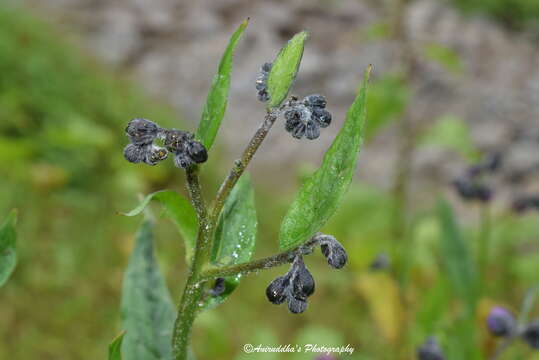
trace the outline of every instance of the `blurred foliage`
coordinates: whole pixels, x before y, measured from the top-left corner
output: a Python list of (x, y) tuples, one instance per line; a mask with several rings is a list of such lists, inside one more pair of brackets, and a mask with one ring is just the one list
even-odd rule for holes
[[(19, 208), (17, 231), (18, 267), (0, 292), (0, 359), (104, 359), (109, 341), (120, 332), (120, 286), (139, 220), (113, 215), (136, 206), (136, 194), (171, 188), (183, 191), (181, 174), (168, 165), (156, 167), (133, 166), (122, 160), (123, 130), (127, 119), (142, 115), (172, 128), (176, 116), (163, 105), (150, 100), (128, 82), (99, 68), (84, 52), (64, 40), (65, 34), (17, 9), (0, 5), (0, 187), (0, 214), (4, 215), (12, 208)], [(497, 341), (487, 333), (483, 322), (491, 305), (501, 304), (519, 313), (527, 290), (538, 284), (539, 262), (539, 229), (537, 213), (518, 216), (505, 211), (502, 204), (495, 206), (487, 280), (475, 303), (475, 316), (463, 319), (462, 295), (453, 289), (463, 279), (447, 272), (449, 236), (445, 238), (434, 200), (419, 203), (410, 215), (409, 242), (405, 252), (396, 256), (406, 257), (410, 272), (406, 283), (394, 282), (391, 268), (374, 272), (368, 267), (380, 252), (390, 254), (396, 242), (391, 227), (394, 198), (380, 187), (355, 181), (336, 215), (322, 231), (335, 235), (349, 252), (350, 264), (340, 272), (330, 269), (319, 251), (305, 259), (318, 285), (307, 312), (297, 317), (266, 301), (264, 290), (271, 280), (287, 271), (284, 267), (261, 272), (258, 276), (246, 276), (234, 294), (218, 309), (202, 313), (195, 327), (194, 347), (199, 359), (281, 360), (280, 354), (244, 354), (241, 349), (245, 343), (270, 345), (316, 343), (354, 346), (354, 355), (343, 359), (372, 360), (412, 359), (415, 347), (430, 335), (436, 335), (452, 360), (463, 360), (458, 352), (462, 335), (474, 332), (474, 345), (485, 354), (491, 353)], [(369, 95), (370, 138), (401, 115), (408, 101), (408, 87), (399, 75), (388, 74), (373, 81)], [(292, 194), (267, 190), (254, 183), (259, 222), (259, 238), (255, 258), (276, 252), (278, 225), (290, 203)], [(175, 301), (184, 276), (183, 249), (173, 224), (160, 219), (156, 237), (156, 255)], [(453, 151), (470, 160), (478, 156), (464, 121), (451, 115), (435, 120), (420, 144)], [(450, 201), (455, 214), (453, 225), (459, 229), (461, 249), (475, 255), (479, 233), (477, 205), (466, 206)], [(507, 352), (505, 359), (539, 359), (521, 342)], [(214, 189), (216, 181), (210, 173), (204, 180)], [(299, 354), (292, 359), (314, 359), (315, 355)], [(537, 303), (531, 310), (530, 318), (539, 317)]]
[(455, 5), (464, 11), (470, 13), (479, 13), (488, 15), (514, 29), (520, 30), (529, 29), (535, 31), (539, 31), (539, 2), (536, 0), (451, 0)]

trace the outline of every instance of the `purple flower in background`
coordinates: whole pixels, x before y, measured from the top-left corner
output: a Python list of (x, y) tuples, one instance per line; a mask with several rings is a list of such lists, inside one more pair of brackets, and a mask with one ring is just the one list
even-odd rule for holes
[(491, 310), (486, 320), (487, 326), (492, 335), (496, 336), (505, 337), (509, 336), (513, 333), (515, 326), (515, 319), (513, 315), (506, 309), (499, 306), (494, 306)]

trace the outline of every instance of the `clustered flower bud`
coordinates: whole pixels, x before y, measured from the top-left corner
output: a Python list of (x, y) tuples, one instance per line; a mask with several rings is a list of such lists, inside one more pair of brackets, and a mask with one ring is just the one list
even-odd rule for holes
[(386, 269), (390, 266), (390, 260), (387, 254), (383, 253), (379, 253), (374, 260), (370, 263), (369, 268), (372, 271), (378, 271)]
[(307, 298), (313, 294), (315, 290), (315, 283), (311, 274), (305, 265), (302, 255), (296, 255), (289, 271), (283, 276), (278, 277), (270, 283), (266, 290), (266, 296), (270, 302), (277, 305), (281, 304), (286, 300), (288, 304), (288, 308), (290, 312), (296, 314), (304, 312), (307, 307)]
[(194, 139), (194, 135), (188, 132), (173, 129), (167, 131), (164, 143), (165, 147), (172, 153), (174, 154), (174, 162), (177, 167), (185, 169), (197, 163), (202, 163), (206, 161), (208, 157), (205, 147), (199, 142)]
[(519, 213), (522, 213), (529, 210), (536, 209), (534, 210), (539, 210), (539, 195), (527, 195), (525, 196), (521, 196), (517, 198), (514, 199), (512, 205), (513, 210)]
[(475, 179), (465, 178), (454, 179), (453, 184), (457, 192), (461, 198), (467, 201), (471, 201), (476, 200), (484, 203), (489, 202), (492, 198), (493, 194), (493, 190), (488, 186), (474, 181)]
[(301, 102), (291, 101), (288, 109), (283, 113), (286, 120), (285, 127), (286, 131), (290, 133), (295, 138), (300, 139), (304, 136), (309, 140), (317, 139), (320, 135), (320, 128), (325, 128), (330, 125), (332, 118), (331, 114), (325, 109), (327, 103), (325, 97), (321, 95), (316, 94), (305, 97)]
[(417, 350), (417, 360), (445, 360), (445, 357), (438, 343), (434, 337), (429, 337)]
[(319, 235), (319, 239), (321, 250), (324, 255), (327, 259), (328, 264), (335, 269), (339, 269), (345, 266), (347, 262), (348, 257), (346, 252), (344, 248), (333, 236), (327, 235)]
[(458, 194), (463, 200), (470, 201), (477, 201), (485, 203), (490, 201), (493, 196), (493, 189), (484, 183), (483, 179), (486, 174), (491, 174), (496, 172), (502, 167), (502, 158), (501, 153), (498, 152), (487, 155), (483, 161), (468, 168), (463, 176), (454, 180), (453, 185)]
[(496, 306), (491, 309), (491, 310), (487, 317), (486, 322), (488, 328), (492, 335), (502, 337), (507, 337), (512, 335), (515, 329), (515, 319), (513, 315), (506, 309), (502, 307)]
[(149, 120), (141, 118), (136, 118), (129, 122), (125, 130), (130, 142), (124, 149), (124, 156), (129, 162), (136, 163), (144, 162), (149, 165), (155, 165), (159, 162), (167, 158), (168, 154), (167, 150), (154, 144), (154, 141), (158, 138), (163, 136), (164, 129), (162, 129), (153, 122)]
[[(144, 162), (149, 165), (155, 165), (159, 162), (165, 160), (168, 156), (169, 152), (174, 154), (174, 162), (177, 167), (186, 168), (196, 163), (202, 163), (206, 161), (208, 156), (205, 147), (199, 142), (195, 140), (193, 134), (183, 131), (173, 129), (171, 130), (161, 128), (156, 124), (148, 119), (137, 118), (130, 121), (125, 130), (130, 142), (124, 149), (124, 156), (129, 162), (136, 163)], [(164, 147), (157, 146), (154, 142), (158, 139), (164, 141)]]
[(257, 96), (260, 101), (265, 102), (269, 100), (269, 94), (267, 90), (267, 81), (270, 71), (272, 67), (272, 63), (264, 63), (261, 67), (258, 75), (257, 76), (255, 84), (256, 84)]
[(212, 297), (216, 297), (221, 295), (225, 292), (226, 288), (226, 282), (225, 278), (217, 278), (213, 286), (209, 291), (209, 292)]

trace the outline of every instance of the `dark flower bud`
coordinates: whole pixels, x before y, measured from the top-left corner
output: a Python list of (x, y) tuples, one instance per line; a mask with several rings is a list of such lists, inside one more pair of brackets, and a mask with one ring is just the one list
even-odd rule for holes
[(312, 115), (314, 120), (315, 120), (319, 123), (320, 127), (325, 128), (329, 126), (331, 124), (332, 116), (327, 110), (318, 108), (314, 108)]
[(181, 151), (176, 151), (174, 154), (174, 163), (176, 167), (184, 169), (188, 168), (193, 165), (194, 165), (194, 163), (190, 156), (186, 153)]
[(487, 326), (490, 332), (495, 336), (505, 337), (511, 335), (515, 327), (515, 320), (513, 316), (509, 311), (502, 307), (497, 306), (492, 308), (486, 320)]
[(159, 131), (159, 127), (153, 122), (149, 120), (141, 118), (135, 118), (129, 122), (125, 130), (127, 135), (132, 143), (136, 145), (149, 145), (154, 141), (157, 136)]
[(430, 336), (417, 350), (417, 360), (446, 360), (435, 338)]
[(337, 269), (344, 267), (347, 262), (347, 254), (344, 248), (334, 237), (327, 235), (322, 235), (320, 242), (321, 250), (324, 255), (327, 259), (329, 265), (334, 268)]
[(278, 305), (283, 303), (286, 299), (288, 294), (287, 293), (287, 289), (288, 291), (290, 276), (288, 272), (286, 275), (277, 278), (270, 283), (266, 290), (266, 295), (269, 301), (274, 304)]
[(308, 305), (306, 300), (301, 298), (289, 297), (288, 300), (288, 308), (291, 313), (297, 314), (302, 313), (306, 310), (307, 306)]
[(211, 296), (216, 297), (223, 294), (225, 292), (226, 288), (226, 283), (225, 278), (217, 278), (215, 281), (214, 286), (210, 290), (209, 292)]
[(166, 131), (164, 145), (169, 151), (173, 152), (180, 151), (184, 152), (187, 142), (191, 140), (193, 136), (187, 132), (174, 129)]
[(488, 155), (486, 159), (485, 159), (483, 163), (483, 167), (488, 171), (491, 172), (495, 172), (501, 168), (502, 166), (502, 162), (503, 158), (501, 152), (496, 152)]
[(474, 198), (475, 196), (475, 189), (472, 183), (467, 179), (461, 178), (457, 178), (459, 179), (455, 179), (452, 183), (460, 197), (464, 199), (465, 200), (470, 200)]
[(128, 144), (124, 149), (124, 156), (126, 160), (132, 163), (139, 163), (145, 160), (147, 151), (146, 147), (132, 144)]
[(492, 199), (493, 195), (493, 190), (489, 187), (485, 185), (477, 185), (475, 191), (476, 198), (480, 201), (486, 203), (490, 201)]
[(264, 63), (260, 69), (259, 73), (257, 76), (255, 84), (257, 92), (257, 96), (260, 101), (265, 102), (269, 100), (269, 94), (267, 91), (267, 81), (272, 65), (271, 63)]
[(313, 121), (309, 121), (306, 125), (305, 131), (305, 135), (307, 139), (312, 140), (317, 139), (320, 135), (320, 125), (317, 123)]
[(261, 89), (260, 89), (257, 95), (258, 100), (262, 102), (266, 102), (270, 99), (269, 94), (265, 88)]
[(321, 109), (325, 108), (327, 104), (326, 99), (324, 96), (318, 94), (314, 94), (308, 96), (304, 98), (303, 102), (306, 106), (319, 108)]
[(315, 290), (315, 283), (313, 278), (310, 272), (306, 267), (304, 262), (301, 256), (297, 256), (295, 260), (293, 266), (293, 271), (291, 279), (292, 285), (292, 292), (293, 296), (299, 299), (305, 299), (313, 294)]
[(272, 63), (268, 62), (267, 62), (262, 65), (261, 70), (263, 72), (268, 73), (270, 72), (272, 67)]
[(193, 140), (188, 143), (188, 148), (187, 148), (189, 155), (194, 162), (198, 163), (202, 163), (208, 160), (208, 155), (206, 149), (202, 143)]
[(153, 146), (146, 152), (144, 162), (149, 165), (153, 166), (157, 164), (159, 162), (165, 160), (168, 156), (168, 151), (164, 148), (156, 146)]
[(390, 265), (390, 260), (386, 253), (382, 253), (377, 255), (375, 259), (373, 260), (369, 266), (370, 271), (377, 271), (385, 269), (389, 267)]
[(522, 334), (522, 338), (531, 348), (535, 349), (539, 349), (539, 319), (538, 319), (533, 322), (527, 326)]

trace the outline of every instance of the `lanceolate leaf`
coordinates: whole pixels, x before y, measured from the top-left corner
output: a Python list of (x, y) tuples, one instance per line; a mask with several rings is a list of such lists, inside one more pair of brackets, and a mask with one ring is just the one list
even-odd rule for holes
[[(239, 180), (226, 201), (216, 233), (211, 259), (214, 264), (225, 265), (230, 265), (250, 261), (254, 249), (256, 240), (257, 222), (256, 212), (254, 200), (254, 192), (247, 172)], [(212, 308), (223, 302), (239, 283), (240, 277), (229, 277), (225, 279), (225, 290), (223, 294), (208, 299), (205, 308)]]
[(270, 98), (268, 104), (268, 108), (277, 107), (285, 100), (292, 85), (296, 77), (303, 54), (304, 48), (304, 44), (308, 36), (308, 32), (304, 31), (297, 34), (281, 49), (272, 66), (267, 83), (267, 87)]
[(228, 98), (234, 51), (241, 36), (248, 24), (248, 20), (245, 20), (238, 28), (231, 38), (219, 65), (218, 72), (214, 78), (203, 110), (202, 117), (197, 130), (196, 135), (197, 140), (201, 141), (205, 146), (209, 150), (213, 144), (226, 110)]
[(154, 253), (153, 238), (153, 224), (145, 219), (137, 235), (133, 252), (131, 255), (124, 279), (122, 299), (122, 312), (126, 333), (123, 340), (122, 349), (123, 357), (127, 360), (172, 360), (172, 332), (175, 315), (174, 307), (163, 276), (160, 272)]
[(164, 208), (164, 214), (174, 222), (185, 241), (186, 247), (186, 258), (189, 262), (193, 254), (198, 228), (198, 223), (195, 211), (187, 199), (176, 192), (171, 190), (163, 190), (147, 195), (141, 203), (134, 209), (129, 212), (122, 214), (126, 216), (134, 216), (140, 214), (152, 199), (160, 202)]
[(126, 332), (123, 332), (115, 338), (109, 346), (109, 353), (108, 360), (122, 360), (121, 349), (122, 344), (125, 333)]
[(370, 71), (370, 67), (365, 74), (363, 85), (353, 104), (349, 109), (345, 123), (329, 149), (326, 153), (319, 169), (302, 185), (296, 198), (289, 209), (282, 222), (280, 232), (280, 249), (286, 250), (299, 246), (319, 231), (326, 222), (334, 213), (347, 190), (354, 174), (362, 140), (362, 136), (366, 115), (365, 99)]
[(0, 227), (0, 286), (4, 285), (13, 272), (17, 262), (16, 247), (16, 234), (15, 227), (17, 215), (16, 210), (12, 210), (5, 221)]
[(442, 258), (448, 279), (456, 295), (464, 304), (469, 312), (473, 313), (476, 303), (476, 279), (476, 274), (469, 248), (463, 237), (454, 217), (453, 211), (448, 203), (441, 201), (438, 206), (438, 215), (442, 232), (440, 248), (441, 246)]

